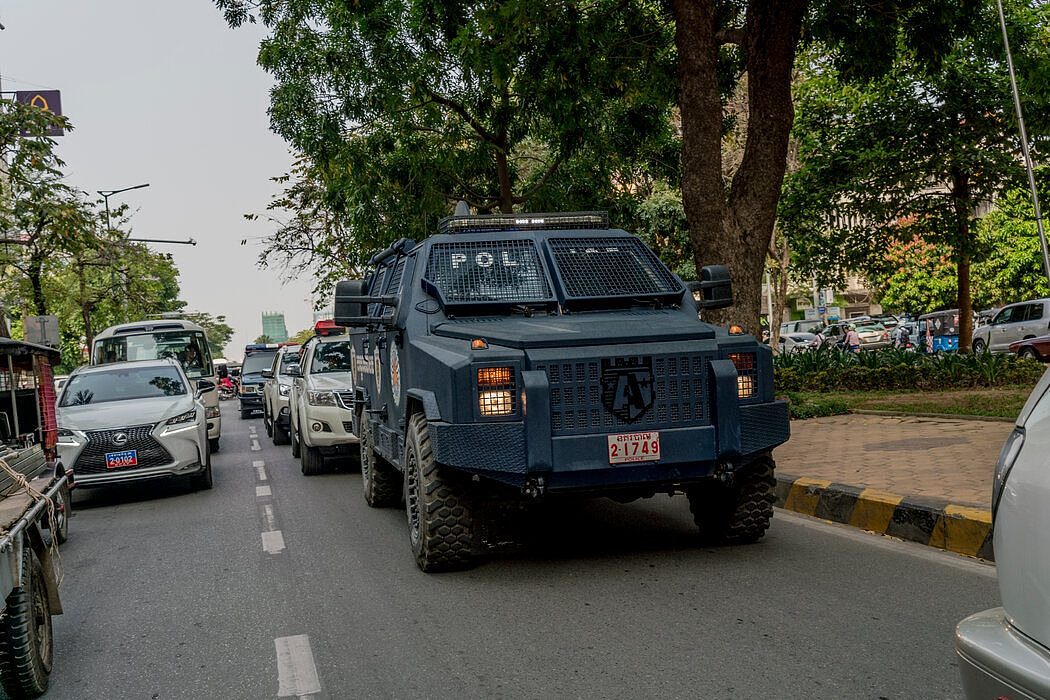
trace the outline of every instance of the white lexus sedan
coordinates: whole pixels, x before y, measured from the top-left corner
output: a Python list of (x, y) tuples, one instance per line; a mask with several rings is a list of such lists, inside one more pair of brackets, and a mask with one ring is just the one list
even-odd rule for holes
[(1002, 606), (972, 615), (957, 625), (955, 644), (967, 698), (1050, 698), (1050, 529), (1050, 374), (1049, 370), (1034, 389), (1017, 420), (1015, 429), (1003, 447), (994, 475), (992, 508), (994, 533), (993, 544)]
[(207, 436), (207, 422), (201, 396), (215, 388), (211, 382), (199, 381), (195, 392), (179, 364), (172, 360), (118, 363), (81, 367), (73, 372), (63, 388), (57, 411), (59, 431), (58, 449), (63, 462), (75, 471), (77, 487), (98, 486), (163, 477), (188, 477), (197, 488), (206, 489), (212, 487), (212, 471)]

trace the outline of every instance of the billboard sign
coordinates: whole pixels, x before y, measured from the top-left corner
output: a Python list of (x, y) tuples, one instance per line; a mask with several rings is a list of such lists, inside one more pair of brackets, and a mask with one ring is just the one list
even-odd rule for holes
[(24, 318), (24, 335), (26, 342), (56, 347), (60, 344), (59, 323), (57, 316), (51, 315), (44, 316), (28, 316)]
[[(62, 116), (60, 90), (40, 90), (38, 91), (16, 91), (16, 101), (20, 103), (38, 107), (60, 116)], [(64, 130), (59, 127), (49, 128), (45, 133), (48, 136), (60, 136), (64, 134)], [(31, 134), (23, 133), (23, 137)]]

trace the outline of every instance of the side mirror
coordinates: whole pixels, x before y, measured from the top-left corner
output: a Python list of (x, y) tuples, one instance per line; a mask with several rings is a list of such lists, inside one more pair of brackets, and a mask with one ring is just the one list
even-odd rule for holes
[(699, 282), (688, 282), (687, 287), (694, 297), (700, 309), (717, 309), (729, 307), (733, 305), (732, 294), (731, 277), (728, 267), (721, 265), (708, 265), (701, 269), (701, 278)]
[(291, 365), (284, 370), (284, 375), (292, 377), (301, 377), (302, 375), (301, 369), (299, 365)]
[(274, 374), (272, 370), (268, 369), (261, 372), (261, 376), (265, 379), (270, 379), (274, 378)]
[(202, 379), (197, 381), (197, 389), (196, 393), (198, 397), (215, 390), (216, 386), (212, 381)]

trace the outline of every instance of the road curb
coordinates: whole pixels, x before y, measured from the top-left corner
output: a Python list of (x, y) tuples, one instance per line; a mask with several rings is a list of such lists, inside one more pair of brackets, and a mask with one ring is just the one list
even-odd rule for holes
[(852, 526), (879, 534), (884, 534), (969, 556), (993, 561), (991, 513), (988, 509), (970, 504), (952, 503), (946, 500), (899, 495), (877, 489), (838, 483), (816, 478), (777, 474), (776, 506), (795, 512)]
[(865, 409), (850, 409), (848, 413), (862, 415), (893, 417), (909, 417), (943, 419), (962, 420), (984, 422), (996, 422), (1015, 423), (1017, 418), (1012, 418), (992, 416), (978, 416), (955, 414), (931, 413), (921, 413), (887, 410)]

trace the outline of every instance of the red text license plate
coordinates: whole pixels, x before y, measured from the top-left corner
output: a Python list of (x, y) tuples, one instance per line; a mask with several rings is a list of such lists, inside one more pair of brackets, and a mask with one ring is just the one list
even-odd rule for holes
[(608, 435), (608, 454), (609, 464), (649, 461), (655, 461), (660, 459), (660, 445), (659, 432), (646, 432)]
[(108, 469), (123, 468), (137, 466), (137, 450), (128, 450), (119, 452), (107, 453), (105, 455), (106, 466)]

